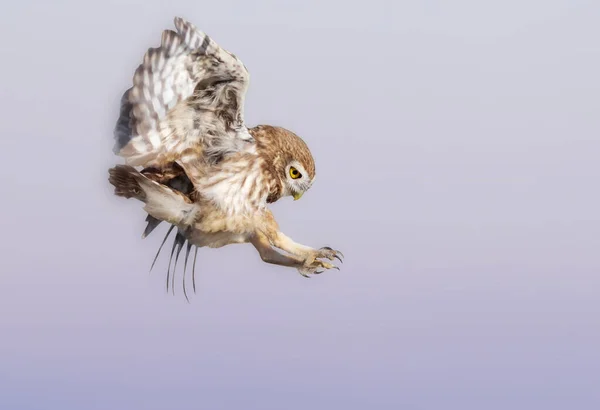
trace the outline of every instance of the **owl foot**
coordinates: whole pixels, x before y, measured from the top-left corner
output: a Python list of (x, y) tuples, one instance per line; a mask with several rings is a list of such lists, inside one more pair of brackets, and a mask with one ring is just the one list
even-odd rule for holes
[(317, 249), (317, 254), (316, 258), (325, 258), (330, 260), (337, 259), (342, 263), (344, 263), (342, 259), (344, 256), (341, 251), (332, 249), (333, 248), (327, 247), (323, 247), (318, 250)]
[(298, 272), (304, 277), (309, 278), (311, 274), (320, 274), (329, 269), (335, 269), (339, 270), (339, 267), (324, 261), (318, 259), (314, 259), (311, 263), (305, 263), (305, 265), (298, 268)]

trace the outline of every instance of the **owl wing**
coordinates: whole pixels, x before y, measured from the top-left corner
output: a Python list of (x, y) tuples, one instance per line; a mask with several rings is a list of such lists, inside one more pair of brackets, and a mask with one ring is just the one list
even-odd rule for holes
[(237, 151), (244, 141), (253, 141), (244, 124), (244, 100), (249, 81), (249, 74), (243, 63), (234, 55), (222, 48), (207, 35), (188, 22), (178, 17), (174, 20), (177, 31), (167, 30), (163, 32), (160, 47), (148, 50), (133, 77), (133, 86), (125, 92), (121, 100), (120, 116), (114, 130), (115, 145), (113, 151), (124, 158), (129, 165), (159, 166), (178, 159), (187, 150), (192, 148), (194, 155), (218, 157), (227, 151)]

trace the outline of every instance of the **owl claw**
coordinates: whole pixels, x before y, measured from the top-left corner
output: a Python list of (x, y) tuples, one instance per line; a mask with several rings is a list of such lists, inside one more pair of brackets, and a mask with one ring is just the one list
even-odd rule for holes
[(342, 252), (338, 250), (335, 250), (330, 247), (326, 246), (327, 247), (323, 247), (318, 250), (318, 258), (326, 258), (330, 260), (337, 259), (343, 264), (343, 260), (344, 256)]
[(312, 262), (306, 264), (298, 269), (300, 274), (305, 277), (311, 277), (308, 275), (317, 275), (322, 273), (326, 270), (333, 269), (340, 270), (339, 267), (324, 261), (315, 258)]

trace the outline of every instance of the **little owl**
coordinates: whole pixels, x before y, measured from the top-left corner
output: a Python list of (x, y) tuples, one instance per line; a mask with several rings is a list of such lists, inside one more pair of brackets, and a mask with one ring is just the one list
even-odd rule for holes
[[(125, 159), (127, 165), (117, 165), (109, 170), (109, 180), (118, 196), (144, 201), (148, 224), (143, 236), (147, 236), (162, 220), (172, 225), (162, 243), (161, 248), (175, 226), (177, 233), (171, 252), (171, 260), (175, 252), (175, 268), (182, 248), (186, 245), (186, 267), (191, 246), (216, 248), (235, 243), (252, 243), (264, 262), (296, 268), (301, 275), (317, 274), (327, 269), (338, 268), (329, 262), (336, 258), (341, 261), (341, 253), (328, 247), (317, 249), (298, 244), (281, 232), (267, 204), (286, 196), (298, 199), (311, 187), (315, 179), (315, 163), (305, 141), (284, 128), (262, 125), (247, 129), (244, 121), (244, 100), (249, 81), (248, 71), (240, 60), (190, 23), (180, 18), (175, 18), (176, 31), (164, 30), (160, 47), (148, 50), (133, 77), (133, 86), (124, 93), (116, 127), (114, 152)], [(171, 261), (166, 279), (168, 287)], [(185, 266), (183, 287), (185, 293)]]

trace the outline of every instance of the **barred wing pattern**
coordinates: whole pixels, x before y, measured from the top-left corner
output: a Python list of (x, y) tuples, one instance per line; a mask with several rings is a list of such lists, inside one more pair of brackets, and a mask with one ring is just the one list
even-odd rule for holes
[(196, 154), (218, 158), (226, 152), (239, 150), (244, 141), (253, 141), (244, 123), (244, 100), (249, 81), (249, 74), (243, 63), (234, 55), (222, 48), (207, 35), (188, 22), (180, 18), (175, 18), (176, 31), (164, 30), (160, 47), (149, 49), (133, 77), (133, 86), (124, 93), (121, 102), (121, 111), (114, 133), (115, 140), (114, 152), (125, 158), (127, 163), (134, 166), (162, 165), (178, 159), (187, 149), (192, 148)]

